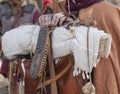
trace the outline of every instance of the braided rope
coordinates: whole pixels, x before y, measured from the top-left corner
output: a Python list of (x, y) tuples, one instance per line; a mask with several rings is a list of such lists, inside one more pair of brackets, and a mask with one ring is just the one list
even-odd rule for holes
[(43, 71), (44, 71), (47, 64), (48, 51), (49, 47), (49, 34), (56, 28), (53, 28), (49, 30), (49, 27), (48, 26), (45, 26), (41, 27), (39, 34), (37, 45), (35, 53), (32, 59), (32, 61), (30, 69), (30, 74), (32, 78), (39, 77), (41, 77), (43, 75)]
[(44, 50), (44, 53), (41, 64), (39, 68), (39, 72), (38, 72), (37, 76), (40, 77), (43, 75), (43, 71), (44, 71), (47, 64), (47, 61), (46, 61), (48, 54), (48, 46), (47, 44)]
[(37, 45), (35, 53), (32, 59), (32, 61), (30, 69), (30, 74), (32, 78), (34, 78), (38, 76), (39, 74), (39, 76), (43, 74), (40, 73), (42, 73), (44, 68), (45, 68), (47, 55), (48, 51), (48, 46), (47, 48), (48, 42), (49, 29), (48, 26), (44, 26), (42, 27), (41, 28), (39, 33), (38, 42), (37, 40)]
[(49, 41), (50, 43), (50, 36), (49, 38), (50, 32), (51, 34), (53, 30), (54, 32), (55, 27), (48, 27), (51, 29), (49, 32), (46, 40), (46, 44), (44, 50), (44, 54), (42, 59), (41, 64), (39, 68), (39, 71), (37, 75), (39, 78), (43, 75), (43, 73), (45, 70), (45, 68), (47, 64), (48, 53), (50, 45)]

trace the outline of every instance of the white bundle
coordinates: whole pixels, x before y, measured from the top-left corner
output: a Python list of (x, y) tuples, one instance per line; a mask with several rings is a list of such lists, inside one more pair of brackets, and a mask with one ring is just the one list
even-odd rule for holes
[(40, 28), (40, 26), (36, 25), (23, 25), (25, 26), (21, 26), (17, 28), (11, 30), (5, 33), (2, 37), (2, 49), (4, 54), (8, 59), (12, 59), (16, 57), (18, 55), (24, 54), (22, 55), (29, 54), (30, 52), (32, 53), (33, 51), (33, 54), (36, 48), (37, 41)]
[[(108, 57), (109, 53), (110, 55), (111, 43), (111, 35), (109, 34), (104, 33), (104, 31), (100, 30), (96, 29), (98, 28), (90, 27), (89, 30), (89, 39), (88, 44), (89, 42), (89, 47), (87, 50), (87, 37), (88, 27), (82, 26), (78, 26), (80, 27), (73, 27), (72, 32), (70, 31), (72, 30), (68, 30), (63, 27), (58, 27), (53, 31), (52, 36), (52, 42), (53, 54), (54, 58), (57, 58), (65, 56), (72, 53), (74, 56), (75, 63), (74, 68), (73, 74), (74, 76), (79, 75), (79, 73), (82, 71), (80, 70), (85, 71), (86, 74), (92, 71), (92, 69), (98, 62), (100, 58), (97, 57)], [(3, 52), (8, 59), (12, 59), (16, 57), (18, 55), (25, 54), (29, 54), (30, 52), (34, 53), (36, 48), (38, 36), (40, 28), (40, 26), (34, 25), (24, 25), (26, 26), (21, 26), (15, 29), (9, 31), (5, 33), (2, 38), (2, 46)], [(88, 60), (88, 53), (87, 53), (89, 50), (89, 63)]]

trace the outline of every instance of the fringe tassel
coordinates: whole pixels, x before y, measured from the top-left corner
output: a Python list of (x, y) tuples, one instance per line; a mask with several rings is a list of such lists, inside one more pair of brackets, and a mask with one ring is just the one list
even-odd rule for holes
[(25, 90), (24, 83), (21, 79), (19, 87), (19, 94), (25, 94)]
[(82, 90), (83, 94), (97, 94), (95, 93), (95, 89), (94, 85), (90, 82), (89, 82), (85, 84), (86, 85), (82, 87)]

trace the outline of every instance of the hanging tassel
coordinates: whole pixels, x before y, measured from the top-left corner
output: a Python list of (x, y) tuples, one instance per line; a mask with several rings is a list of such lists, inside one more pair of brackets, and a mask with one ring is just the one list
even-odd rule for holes
[[(89, 58), (89, 28), (88, 26), (87, 35), (87, 53), (88, 59), (87, 57), (88, 61), (89, 66), (88, 64), (89, 67), (89, 76), (90, 82), (88, 82), (85, 84), (86, 85), (82, 87), (82, 90), (83, 94), (95, 94), (95, 88), (93, 84), (92, 84), (91, 71), (90, 70), (91, 70)], [(87, 73), (86, 72), (86, 74), (87, 74)]]
[(82, 87), (82, 90), (83, 94), (95, 94), (95, 89), (94, 85), (90, 82), (89, 82), (85, 84), (86, 85)]
[(25, 94), (25, 89), (23, 80), (20, 80), (19, 90), (19, 94)]

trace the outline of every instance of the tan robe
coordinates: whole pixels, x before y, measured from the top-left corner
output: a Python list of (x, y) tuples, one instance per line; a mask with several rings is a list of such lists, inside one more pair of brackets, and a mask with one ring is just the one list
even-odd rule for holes
[(87, 8), (79, 10), (79, 15), (80, 19), (84, 21), (86, 19), (90, 17), (94, 20), (96, 20), (97, 24), (96, 26), (100, 29), (104, 30), (106, 32), (111, 34), (112, 36), (112, 46), (111, 53), (109, 57), (105, 59), (101, 59), (101, 60), (97, 66), (94, 71), (94, 83), (96, 88), (97, 94), (120, 94), (120, 8), (106, 1), (102, 1), (102, 2), (95, 4)]

